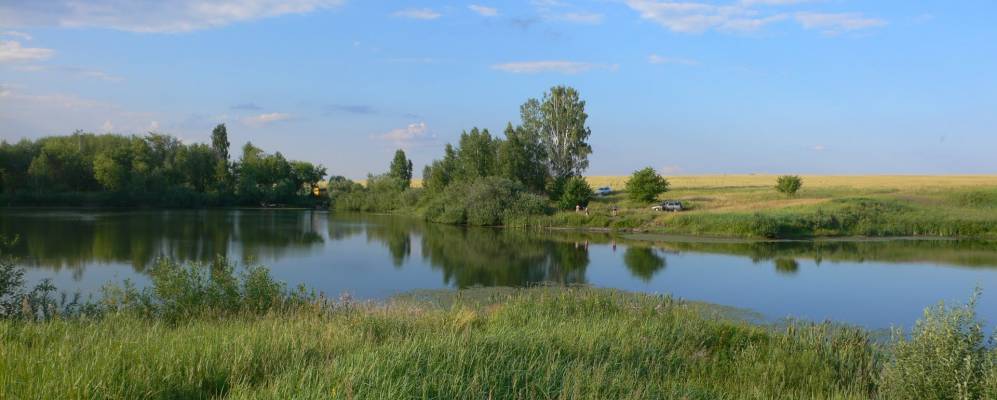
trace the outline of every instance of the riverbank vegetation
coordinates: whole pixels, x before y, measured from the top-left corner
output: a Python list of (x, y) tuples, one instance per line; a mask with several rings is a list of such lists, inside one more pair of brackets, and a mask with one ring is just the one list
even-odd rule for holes
[(519, 226), (529, 224), (531, 217), (550, 214), (554, 208), (571, 209), (585, 207), (592, 195), (592, 189), (581, 176), (588, 166), (588, 157), (592, 150), (587, 141), (591, 133), (586, 123), (585, 103), (574, 88), (558, 86), (552, 88), (539, 99), (529, 99), (520, 108), (521, 120), (519, 125), (507, 124), (503, 138), (495, 137), (486, 129), (475, 128), (461, 134), (456, 146), (447, 143), (442, 158), (425, 166), (420, 188), (411, 188), (412, 172), (410, 163), (401, 149), (397, 152), (387, 174), (368, 177), (366, 186), (347, 191), (329, 191), (333, 209), (344, 211), (402, 212), (420, 215), (430, 221), (454, 224)]
[(211, 144), (196, 143), (188, 144), (173, 136), (153, 133), (144, 136), (100, 135), (78, 132), (70, 136), (48, 137), (14, 143), (0, 142), (0, 204), (27, 206), (131, 206), (142, 205), (171, 207), (300, 205), (309, 206), (325, 203), (325, 199), (313, 195), (313, 190), (326, 175), (325, 167), (302, 161), (287, 160), (279, 151), (271, 154), (247, 142), (238, 161), (230, 158), (227, 128), (222, 123), (213, 130)]
[(890, 343), (879, 343), (862, 329), (797, 321), (781, 326), (752, 325), (722, 308), (659, 296), (577, 287), (502, 288), (413, 293), (384, 303), (359, 303), (346, 297), (332, 300), (302, 289), (288, 290), (261, 267), (235, 268), (221, 259), (207, 265), (183, 266), (163, 259), (153, 268), (151, 287), (140, 289), (129, 285), (108, 288), (101, 299), (83, 306), (65, 307), (56, 302), (38, 305), (22, 301), (0, 320), (0, 396), (7, 398), (406, 398), (674, 398), (787, 399), (810, 398), (867, 399), (979, 399), (997, 396), (997, 352), (987, 342), (972, 305), (931, 308), (908, 336), (898, 331)]

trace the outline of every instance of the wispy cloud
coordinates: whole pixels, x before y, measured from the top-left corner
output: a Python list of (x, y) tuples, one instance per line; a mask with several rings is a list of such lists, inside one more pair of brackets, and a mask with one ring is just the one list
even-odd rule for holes
[(780, 14), (761, 17), (757, 11), (736, 4), (730, 5), (718, 5), (702, 3), (662, 1), (650, 0), (627, 0), (627, 5), (640, 13), (641, 17), (654, 22), (672, 31), (686, 33), (700, 33), (713, 29), (732, 31), (751, 31), (772, 23), (786, 19), (785, 15)]
[(740, 4), (748, 6), (782, 6), (795, 5), (813, 2), (817, 0), (740, 0)]
[(1, 33), (0, 32), (0, 36), (4, 36), (17, 38), (22, 40), (29, 41), (33, 39), (31, 35), (27, 33), (16, 31), (5, 31)]
[(854, 31), (886, 26), (888, 24), (885, 20), (867, 17), (859, 13), (822, 13), (802, 12), (795, 15), (796, 20), (806, 29), (820, 30), (823, 34), (834, 35)]
[(405, 127), (391, 130), (385, 133), (371, 136), (375, 139), (389, 142), (399, 147), (408, 148), (420, 144), (432, 143), (436, 140), (436, 135), (431, 133), (424, 121), (410, 124)]
[(499, 15), (497, 8), (480, 5), (474, 4), (467, 6), (470, 10), (482, 16), (490, 17), (494, 17)]
[(808, 0), (745, 0), (724, 4), (682, 1), (652, 0), (625, 0), (628, 6), (639, 13), (641, 18), (654, 22), (671, 31), (683, 33), (701, 33), (712, 30), (734, 32), (752, 32), (781, 21), (794, 20), (804, 28), (818, 30), (826, 34), (835, 34), (887, 25), (885, 20), (867, 17), (859, 13), (821, 13), (801, 11), (778, 11), (764, 6), (795, 6), (812, 2)]
[(345, 113), (363, 115), (369, 115), (379, 113), (374, 107), (368, 105), (352, 104), (338, 104), (336, 105), (331, 105), (326, 108), (326, 114), (339, 113)]
[(91, 27), (150, 33), (178, 33), (223, 26), (235, 23), (292, 14), (305, 14), (319, 10), (337, 7), (343, 4), (345, 0), (225, 0), (221, 1), (199, 0), (174, 0), (170, 1), (152, 0), (91, 0), (84, 2), (73, 0), (48, 0), (24, 4), (20, 2), (0, 2), (0, 26), (34, 26)]
[(556, 60), (548, 60), (546, 61), (534, 61), (512, 62), (492, 65), (493, 69), (511, 73), (520, 73), (525, 74), (544, 73), (551, 72), (567, 74), (575, 74), (597, 69), (616, 70), (619, 66), (615, 64), (606, 64), (583, 62)]
[(442, 14), (433, 10), (429, 8), (420, 8), (418, 9), (408, 9), (396, 11), (392, 15), (396, 17), (412, 19), (425, 20), (433, 20), (438, 18), (442, 16)]
[(31, 62), (45, 60), (51, 58), (55, 53), (53, 49), (24, 47), (17, 41), (10, 40), (6, 41), (0, 41), (0, 63)]
[(648, 63), (655, 64), (670, 64), (691, 66), (700, 65), (697, 61), (689, 59), (683, 58), (668, 57), (662, 56), (655, 54), (650, 54), (648, 57)]
[(247, 125), (256, 126), (263, 126), (278, 122), (289, 120), (292, 115), (285, 113), (274, 112), (272, 113), (264, 113), (245, 118), (241, 121)]
[(826, 150), (826, 146), (822, 144), (818, 144), (811, 147), (811, 150), (818, 152), (822, 152)]
[(31, 64), (29, 65), (20, 65), (13, 68), (16, 70), (26, 72), (41, 72), (58, 73), (80, 78), (98, 80), (108, 82), (120, 82), (124, 80), (122, 77), (100, 70), (82, 67), (68, 66), (55, 66)]
[(231, 106), (230, 108), (234, 110), (243, 111), (259, 111), (263, 108), (254, 103), (243, 103)]

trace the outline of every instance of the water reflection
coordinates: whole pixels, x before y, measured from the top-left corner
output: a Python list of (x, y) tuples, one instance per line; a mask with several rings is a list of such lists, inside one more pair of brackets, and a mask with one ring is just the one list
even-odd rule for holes
[(650, 281), (652, 277), (666, 266), (666, 261), (664, 257), (658, 254), (657, 250), (649, 247), (637, 246), (631, 246), (624, 252), (624, 263), (632, 274), (645, 282)]
[(105, 282), (129, 279), (147, 283), (146, 271), (157, 256), (167, 256), (183, 261), (207, 261), (222, 253), (243, 263), (256, 262), (270, 266), (277, 277), (293, 286), (301, 283), (332, 295), (348, 291), (360, 298), (383, 298), (406, 290), (482, 286), (521, 286), (539, 283), (582, 284), (648, 292), (671, 293), (681, 297), (753, 309), (771, 315), (828, 318), (881, 327), (896, 321), (913, 322), (924, 307), (941, 300), (963, 301), (976, 285), (984, 288), (986, 294), (980, 304), (982, 314), (997, 315), (997, 247), (987, 242), (943, 240), (764, 242), (647, 237), (593, 233), (510, 230), (455, 227), (392, 216), (331, 215), (327, 212), (276, 210), (206, 211), (139, 211), (129, 212), (18, 210), (4, 210), (0, 212), (0, 235), (22, 237), (13, 251), (28, 268), (28, 279), (53, 278), (63, 290), (96, 293)]

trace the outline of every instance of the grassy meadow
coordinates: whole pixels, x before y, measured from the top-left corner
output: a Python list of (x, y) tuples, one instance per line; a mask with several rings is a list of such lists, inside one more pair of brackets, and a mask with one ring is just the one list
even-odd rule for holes
[[(657, 213), (649, 210), (649, 205), (631, 202), (622, 191), (628, 177), (596, 176), (586, 178), (594, 188), (608, 186), (617, 193), (591, 202), (589, 216), (562, 211), (542, 224), (549, 226), (630, 229), (654, 233), (727, 237), (790, 238), (837, 236), (875, 236), (968, 237), (997, 238), (997, 176), (803, 176), (803, 188), (794, 196), (783, 195), (774, 189), (776, 176), (772, 175), (669, 176), (670, 190), (658, 198), (682, 200), (688, 210), (680, 213)], [(613, 207), (618, 207), (619, 213), (615, 217), (610, 214)]]
[(129, 285), (108, 287), (99, 303), (66, 307), (35, 293), (24, 298), (19, 308), (5, 308), (0, 319), (0, 399), (688, 399), (980, 399), (997, 397), (997, 350), (987, 343), (973, 305), (930, 308), (909, 334), (897, 331), (889, 341), (876, 340), (862, 329), (823, 323), (793, 322), (777, 325), (754, 325), (731, 309), (658, 296), (583, 287), (483, 288), (458, 291), (413, 292), (386, 302), (361, 303), (345, 298), (331, 300), (276, 283), (263, 266), (238, 270), (222, 260), (208, 265), (180, 265), (163, 259), (151, 270), (152, 286), (141, 290)]

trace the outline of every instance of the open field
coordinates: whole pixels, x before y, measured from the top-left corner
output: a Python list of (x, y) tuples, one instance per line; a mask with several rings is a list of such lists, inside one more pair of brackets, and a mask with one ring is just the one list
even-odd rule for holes
[[(680, 213), (663, 214), (651, 212), (646, 204), (633, 203), (621, 192), (591, 203), (589, 217), (564, 211), (545, 223), (551, 226), (570, 226), (635, 229), (649, 232), (714, 236), (784, 238), (824, 236), (892, 236), (997, 237), (997, 175), (963, 176), (803, 176), (804, 186), (796, 196), (781, 195), (774, 188), (776, 176), (771, 175), (670, 176), (671, 189), (659, 199), (681, 199), (690, 210)], [(592, 187), (609, 186), (615, 190), (623, 189), (627, 177), (587, 177)], [(609, 210), (619, 206), (619, 215), (613, 218)]]

